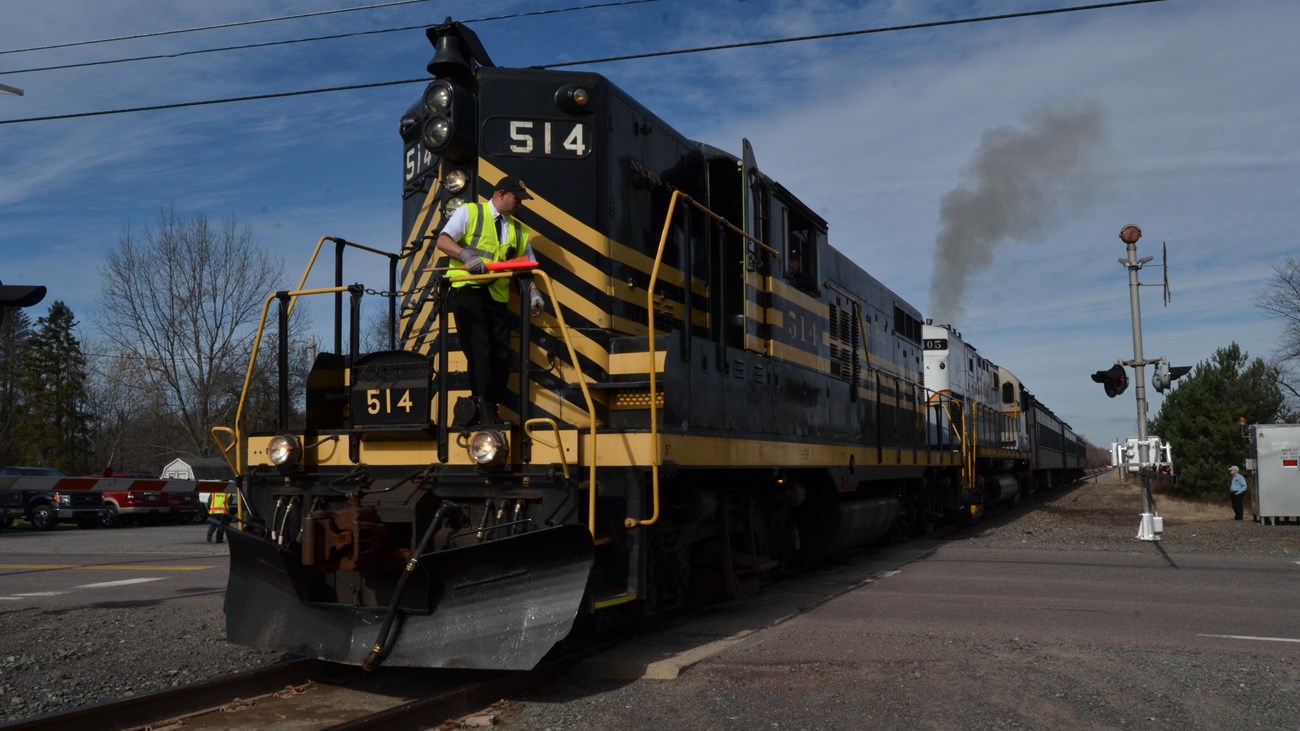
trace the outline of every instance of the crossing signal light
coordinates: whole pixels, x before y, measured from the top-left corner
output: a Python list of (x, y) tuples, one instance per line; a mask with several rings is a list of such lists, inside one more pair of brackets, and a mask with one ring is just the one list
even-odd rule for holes
[(0, 282), (0, 324), (4, 323), (4, 318), (7, 308), (24, 308), (32, 306), (40, 302), (46, 294), (46, 287), (42, 286), (18, 285), (4, 285)]
[(1116, 364), (1107, 370), (1094, 372), (1091, 377), (1094, 382), (1103, 384), (1107, 396), (1113, 398), (1123, 393), (1128, 388), (1128, 377), (1122, 365)]
[(1192, 366), (1171, 366), (1166, 362), (1162, 361), (1157, 367), (1152, 377), (1152, 382), (1153, 386), (1157, 392), (1163, 392), (1172, 388), (1172, 382), (1185, 375), (1191, 370)]

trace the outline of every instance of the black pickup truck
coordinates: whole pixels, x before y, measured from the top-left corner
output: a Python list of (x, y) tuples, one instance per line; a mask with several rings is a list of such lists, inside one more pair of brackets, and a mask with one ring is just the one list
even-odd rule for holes
[(0, 468), (0, 525), (8, 526), (17, 518), (27, 519), (36, 530), (51, 530), (59, 523), (74, 523), (83, 528), (99, 527), (102, 516), (102, 497), (99, 492), (86, 489), (82, 478), (68, 478), (54, 468), (13, 466)]

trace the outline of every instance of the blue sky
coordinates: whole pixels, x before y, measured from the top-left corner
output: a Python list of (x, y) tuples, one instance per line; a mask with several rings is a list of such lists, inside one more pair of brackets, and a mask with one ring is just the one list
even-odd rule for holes
[[(1143, 6), (577, 67), (607, 75), (688, 137), (737, 153), (744, 136), (753, 141), (760, 166), (829, 220), (832, 242), (928, 315), (953, 323), (985, 356), (1008, 367), (1079, 432), (1101, 446), (1135, 432), (1133, 391), (1109, 400), (1088, 375), (1133, 354), (1127, 278), (1118, 231), (1128, 222), (1142, 226), (1139, 256), (1156, 256), (1141, 280), (1158, 285), (1161, 242), (1168, 242), (1172, 303), (1165, 308), (1159, 287), (1142, 288), (1144, 354), (1191, 366), (1235, 340), (1253, 356), (1269, 357), (1282, 330), (1254, 307), (1255, 297), (1300, 231), (1300, 94), (1296, 93), (1300, 4), (1289, 0), (1171, 0)], [(0, 280), (46, 286), (48, 298), (68, 302), (94, 344), (104, 256), (128, 225), (140, 232), (166, 206), (245, 222), (295, 281), (318, 237), (329, 234), (392, 250), (399, 246), (401, 157), (396, 120), (423, 88), (419, 84), (225, 105), (0, 126)], [(422, 77), (431, 51), (421, 31), (72, 69), (18, 73), (14, 70), (309, 36), (497, 16), (582, 2), (426, 2), (298, 20), (24, 53), (14, 49), (374, 4), (376, 0), (225, 0), (219, 4), (168, 0), (44, 0), (9, 3), (0, 36), (0, 83), (26, 90), (23, 97), (0, 95), (0, 120), (122, 108)], [(472, 23), (497, 65), (538, 65), (634, 53), (1082, 5), (1054, 0), (838, 2), (834, 0), (661, 0), (641, 5)], [(945, 229), (975, 230), (974, 222), (944, 219), (945, 202), (966, 196), (981, 203), (970, 210), (1003, 216), (982, 241), (938, 244)], [(960, 259), (960, 281), (933, 285), (940, 251)], [(1163, 397), (1146, 389), (1153, 416)]]

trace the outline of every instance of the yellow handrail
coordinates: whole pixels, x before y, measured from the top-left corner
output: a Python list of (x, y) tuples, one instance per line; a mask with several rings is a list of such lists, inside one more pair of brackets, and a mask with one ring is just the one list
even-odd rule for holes
[[(551, 300), (555, 305), (554, 309), (561, 336), (566, 346), (570, 360), (578, 377), (578, 382), (589, 416), (589, 433), (591, 454), (589, 461), (589, 488), (588, 525), (590, 533), (595, 537), (596, 531), (596, 483), (598, 442), (597, 437), (597, 417), (593, 400), (585, 378), (582, 372), (576, 348), (573, 343), (551, 280), (549, 275), (539, 269), (532, 269), (533, 276), (541, 281)], [(515, 276), (515, 271), (500, 271), (474, 275), (465, 275), (461, 281), (490, 280)], [(521, 374), (520, 395), (521, 400), (527, 398), (527, 374)], [(520, 307), (528, 306), (521, 299)], [(520, 343), (521, 349), (529, 346), (526, 344)]]
[[(567, 480), (570, 475), (569, 466), (565, 455), (562, 441), (560, 436), (558, 424), (554, 419), (542, 417), (529, 419), (523, 426), (525, 433), (529, 438), (556, 449), (560, 457), (563, 476)], [(538, 427), (547, 427), (555, 436), (555, 441), (553, 445), (542, 441), (535, 436), (534, 429)]]
[[(534, 270), (533, 276), (540, 279), (552, 301), (556, 319), (572, 365), (576, 373), (578, 382), (589, 416), (589, 433), (591, 454), (589, 460), (588, 528), (594, 539), (596, 533), (597, 453), (598, 449), (597, 430), (597, 416), (594, 403), (585, 377), (582, 372), (577, 351), (564, 318), (559, 298), (556, 296), (551, 278), (544, 271)], [(526, 384), (520, 383), (521, 398), (527, 398)], [(520, 376), (524, 381), (528, 381), (526, 372)], [(521, 297), (520, 307), (526, 306)], [(527, 344), (521, 343), (520, 348), (527, 348)], [(565, 469), (567, 475), (567, 465)]]
[[(655, 290), (678, 199), (684, 199), (688, 204), (752, 243), (776, 256), (777, 251), (710, 210), (679, 190), (674, 190), (670, 199), (647, 290), (648, 333), (649, 411), (653, 457), (651, 465), (652, 487), (652, 515), (646, 519), (639, 519), (630, 516), (623, 521), (626, 528), (656, 524), (660, 514), (660, 480), (659, 473), (661, 449), (658, 427), (657, 390), (657, 355), (655, 345)], [(684, 321), (689, 329), (692, 313), (685, 312)], [(693, 282), (687, 281), (684, 286), (689, 289)]]
[(965, 404), (957, 399), (948, 391), (935, 392), (926, 400), (929, 404), (937, 400), (947, 413), (956, 434), (961, 455), (963, 483), (966, 488), (973, 489), (975, 480), (975, 466), (977, 445), (975, 439), (975, 423), (978, 419), (972, 418), (969, 434), (964, 416), (965, 412)]
[[(234, 466), (236, 477), (241, 474), (239, 467), (243, 465), (241, 424), (248, 391), (254, 370), (267, 317), (272, 301), (278, 299), (281, 293), (269, 294), (265, 300), (255, 336), (249, 362), (237, 407), (233, 427), (214, 427), (212, 433), (214, 440), (223, 452), (223, 456), (229, 463), (228, 448), (223, 446), (217, 436), (218, 431), (231, 434), (234, 438), (235, 462)], [(284, 293), (291, 298), (289, 308), (291, 309), (298, 296), (321, 294), (329, 294), (349, 291), (349, 287), (331, 287), (318, 289), (294, 290)]]
[[(211, 428), (210, 432), (219, 449), (221, 456), (231, 468), (233, 473), (237, 476), (240, 475), (237, 461), (231, 461), (230, 454), (231, 450), (235, 449), (238, 443), (238, 439), (233, 429), (229, 427), (220, 426), (216, 426)], [(223, 445), (219, 435), (228, 434), (231, 438), (229, 445)]]

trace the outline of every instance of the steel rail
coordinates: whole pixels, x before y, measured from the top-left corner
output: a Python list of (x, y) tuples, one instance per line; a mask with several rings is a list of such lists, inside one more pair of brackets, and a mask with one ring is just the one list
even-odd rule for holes
[(101, 731), (121, 731), (138, 728), (164, 720), (192, 714), (219, 707), (237, 699), (264, 695), (281, 690), (287, 685), (297, 685), (352, 669), (333, 663), (305, 658), (191, 684), (47, 714), (0, 725), (2, 731), (39, 731), (74, 728), (86, 728)]

